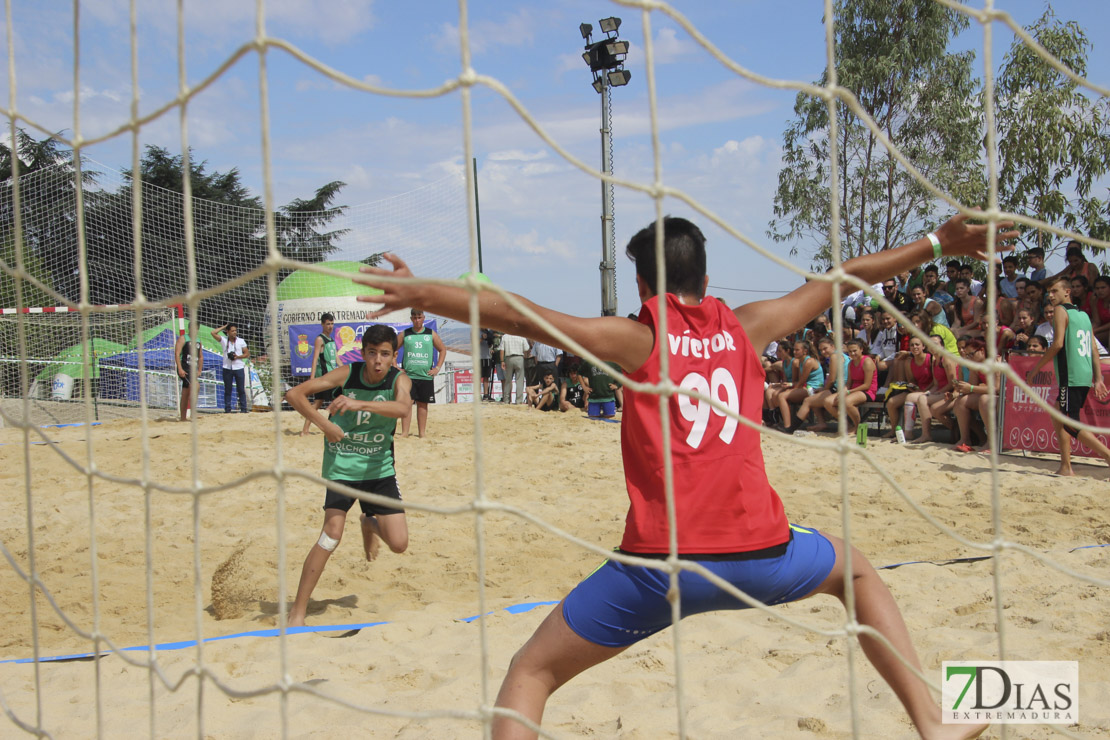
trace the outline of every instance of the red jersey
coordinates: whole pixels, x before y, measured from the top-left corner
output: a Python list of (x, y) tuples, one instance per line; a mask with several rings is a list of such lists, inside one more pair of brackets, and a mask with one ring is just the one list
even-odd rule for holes
[[(789, 539), (789, 526), (781, 501), (767, 479), (758, 431), (744, 426), (704, 402), (676, 394), (669, 399), (670, 441), (678, 535), (678, 551), (683, 554), (739, 553), (780, 545)], [(667, 337), (658, 336), (658, 298), (651, 298), (642, 307), (638, 320), (651, 328), (656, 340), (645, 364), (628, 375), (637, 382), (659, 383), (659, 351), (669, 351), (669, 375), (674, 384), (716, 399), (745, 418), (757, 422), (761, 417), (765, 377), (760, 360), (735, 315), (717, 299), (707, 298), (698, 306), (683, 305), (673, 294), (667, 294)], [(637, 553), (664, 553), (669, 551), (668, 524), (664, 486), (664, 456), (658, 395), (624, 390), (625, 407), (622, 422), (622, 455), (630, 504), (621, 550)]]

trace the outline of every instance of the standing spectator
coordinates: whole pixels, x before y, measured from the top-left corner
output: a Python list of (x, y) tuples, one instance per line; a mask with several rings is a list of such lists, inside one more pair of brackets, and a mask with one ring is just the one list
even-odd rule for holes
[(1003, 258), (1002, 265), (1003, 273), (998, 279), (998, 287), (999, 293), (1007, 298), (1014, 299), (1018, 298), (1016, 282), (1018, 278), (1023, 276), (1017, 274), (1018, 262), (1016, 257), (1012, 255), (1008, 255)]
[[(247, 413), (247, 407), (245, 387), (245, 363), (242, 361), (250, 357), (249, 349), (245, 340), (238, 337), (236, 323), (228, 323), (210, 332), (214, 339), (220, 342), (223, 356), (222, 371), (224, 390), (224, 401), (225, 413), (232, 413), (232, 383), (236, 386), (239, 409), (241, 413)], [(220, 337), (222, 331), (226, 336)]]
[[(425, 438), (429, 403), (435, 403), (434, 377), (440, 370), (445, 360), (446, 348), (438, 333), (424, 325), (425, 317), (423, 311), (413, 309), (410, 313), (412, 327), (401, 331), (399, 342), (404, 351), (399, 366), (411, 380), (411, 398), (416, 408), (419, 438)], [(402, 437), (408, 437), (411, 424), (411, 412), (401, 417)]]
[(199, 340), (189, 343), (186, 333), (181, 333), (175, 344), (175, 359), (177, 374), (181, 380), (180, 421), (186, 421), (188, 417), (188, 412), (191, 407), (192, 387), (194, 381), (199, 382), (200, 375), (203, 370), (203, 349)]
[[(335, 342), (333, 337), (334, 325), (334, 316), (330, 313), (322, 313), (321, 318), (321, 331), (314, 341), (314, 351), (310, 378), (320, 377), (337, 368), (339, 364)], [(328, 391), (317, 396), (313, 399), (312, 408), (319, 411), (325, 402), (332, 400), (334, 392)], [(311, 432), (312, 423), (310, 419), (306, 417), (301, 433), (302, 436), (306, 436)]]
[(559, 358), (556, 348), (538, 341), (532, 341), (530, 344), (530, 352), (536, 363), (536, 376), (537, 380), (542, 380), (543, 375), (550, 372), (558, 378), (558, 362)]
[(495, 330), (489, 330), (490, 342), (490, 358), (493, 374), (491, 378), (490, 393), (489, 400), (493, 401), (493, 377), (500, 383), (503, 402), (506, 394), (505, 374), (504, 370), (503, 353), (501, 346), (502, 333)]
[(1105, 346), (1110, 347), (1110, 277), (1100, 276), (1094, 280), (1091, 318), (1093, 326), (1092, 330), (1095, 338)]
[(504, 374), (502, 382), (502, 403), (513, 403), (510, 387), (515, 387), (515, 403), (520, 404), (526, 403), (525, 390), (525, 355), (527, 351), (527, 340), (521, 336), (510, 334), (501, 334), (502, 367)]
[(1044, 262), (1045, 256), (1043, 248), (1039, 247), (1033, 247), (1026, 251), (1027, 264), (1030, 270), (1029, 279), (1034, 282), (1039, 282), (1046, 279), (1047, 273)]
[(493, 343), (492, 330), (486, 329), (482, 329), (480, 333), (480, 343), (479, 352), (480, 356), (481, 390), (482, 394), (481, 399), (485, 401), (492, 400), (493, 374), (492, 351)]
[[(1048, 349), (1025, 376), (1030, 385), (1037, 372), (1052, 359), (1054, 363), (1059, 390), (1057, 405), (1062, 414), (1078, 423), (1081, 411), (1093, 386), (1097, 400), (1101, 402), (1107, 398), (1108, 392), (1102, 376), (1098, 355), (1094, 348), (1094, 340), (1089, 316), (1070, 303), (1070, 283), (1066, 278), (1059, 276), (1049, 282), (1048, 296), (1053, 308), (1054, 337)], [(1054, 416), (1052, 422), (1056, 432), (1060, 450), (1060, 465), (1057, 475), (1074, 475), (1071, 465), (1071, 441), (1073, 437), (1110, 463), (1110, 451), (1090, 430), (1078, 430), (1057, 420)]]

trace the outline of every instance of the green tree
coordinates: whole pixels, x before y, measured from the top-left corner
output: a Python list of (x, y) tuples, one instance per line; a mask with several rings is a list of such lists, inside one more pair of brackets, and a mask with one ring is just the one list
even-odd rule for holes
[[(1084, 233), (1099, 239), (1110, 239), (1110, 200), (1096, 197), (1099, 182), (1110, 166), (1110, 103), (1104, 98), (1092, 98), (1076, 83), (1044, 61), (1018, 38), (1009, 50), (997, 80), (996, 99), (998, 136), (1000, 205), (1008, 210), (1037, 218), (1050, 225)], [(1044, 48), (1075, 73), (1085, 78), (1090, 44), (1084, 31), (1073, 21), (1061, 22), (1049, 6), (1040, 19), (1027, 30)], [(1057, 238), (1051, 232), (1035, 229), (1030, 235), (1034, 243), (1049, 251)]]
[[(973, 52), (948, 53), (948, 41), (969, 24), (964, 16), (931, 0), (839, 0), (836, 5), (836, 71), (839, 85), (851, 90), (876, 125), (930, 181), (962, 202), (979, 202), (985, 192), (978, 146), (981, 139), (982, 108), (976, 101), (977, 80), (972, 77)], [(792, 242), (791, 254), (797, 254), (800, 243), (809, 242), (815, 270), (831, 264), (832, 198), (839, 200), (841, 255), (844, 259), (897, 246), (941, 220), (940, 213), (950, 211), (892, 157), (875, 134), (842, 103), (838, 103), (838, 171), (841, 177), (837, 193), (830, 192), (830, 121), (826, 103), (803, 93), (796, 96), (795, 117), (784, 132), (783, 157), (768, 235), (776, 241)], [(817, 83), (828, 84), (828, 69)]]

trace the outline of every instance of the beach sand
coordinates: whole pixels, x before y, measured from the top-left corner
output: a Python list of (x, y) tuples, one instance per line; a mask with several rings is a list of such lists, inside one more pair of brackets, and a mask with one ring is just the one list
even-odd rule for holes
[[(619, 544), (626, 507), (619, 444), (620, 424), (487, 404), (481, 407), (481, 445), (475, 450), (472, 404), (432, 407), (428, 439), (397, 439), (400, 484), (406, 503), (447, 513), (409, 508), (410, 550), (364, 561), (356, 512), (312, 597), (307, 625), (335, 629), (295, 635), (221, 637), (277, 627), (281, 591), (291, 602), (303, 560), (321, 530), (323, 488), (299, 473), (318, 474), (323, 434), (302, 438), (296, 413), (202, 416), (197, 427), (158, 417), (144, 433), (138, 420), (112, 420), (99, 426), (41, 430), (51, 441), (24, 449), (20, 429), (0, 429), (0, 536), (7, 558), (0, 562), (0, 660), (80, 654), (111, 646), (142, 649), (85, 661), (0, 664), (0, 699), (19, 720), (62, 738), (130, 736), (232, 738), (296, 737), (481, 738), (480, 709), (492, 701), (512, 655), (552, 607), (510, 612), (509, 606), (557, 601)], [(859, 651), (831, 632), (844, 624), (839, 602), (823, 596), (775, 609), (695, 615), (681, 624), (682, 721), (689, 738), (851, 737), (850, 660), (861, 737), (914, 737), (898, 701)], [(908, 502), (859, 455), (848, 457), (851, 537), (876, 566), (986, 555), (941, 532), (915, 512), (911, 502), (968, 541), (993, 540), (990, 459), (935, 445), (911, 449), (875, 440), (865, 449), (904, 489)], [(1110, 590), (1061, 573), (1022, 552), (1001, 555), (1002, 620), (1007, 659), (1079, 660), (1080, 736), (1110, 736)], [(1110, 555), (1110, 544), (1110, 490), (1106, 467), (1079, 465), (1077, 479), (1052, 477), (1055, 462), (1003, 456), (997, 469), (1004, 537), (1082, 575), (1107, 578)], [(676, 645), (669, 629), (571, 681), (550, 701), (543, 726), (558, 737), (677, 738)], [(927, 676), (939, 685), (941, 661), (1000, 657), (993, 560), (911, 565), (880, 571), (902, 607)], [(841, 535), (844, 530), (838, 454), (766, 438), (766, 466), (792, 521)], [(600, 549), (590, 551), (500, 507), (519, 509)], [(476, 453), (482, 458), (486, 513), (474, 513)], [(31, 603), (29, 527), (33, 535), (33, 564), (47, 593)], [(231, 486), (199, 496), (152, 487), (190, 488), (195, 472), (203, 486)], [(1016, 726), (1009, 737), (1053, 737), (1050, 728)], [(187, 645), (157, 649), (155, 670), (146, 667), (149, 643)], [(16, 725), (4, 717), (0, 736), (18, 736)], [(84, 474), (91, 450), (99, 478)], [(30, 465), (30, 513), (27, 508), (27, 459)], [(488, 620), (467, 622), (485, 608)], [(281, 493), (273, 472), (285, 473)], [(781, 615), (812, 629), (784, 624)]]

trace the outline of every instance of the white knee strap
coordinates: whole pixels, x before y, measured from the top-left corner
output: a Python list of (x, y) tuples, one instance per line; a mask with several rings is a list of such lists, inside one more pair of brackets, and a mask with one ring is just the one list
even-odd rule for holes
[(325, 533), (327, 532), (321, 532), (320, 538), (318, 540), (317, 545), (326, 551), (330, 552), (334, 551), (340, 541), (332, 538)]

